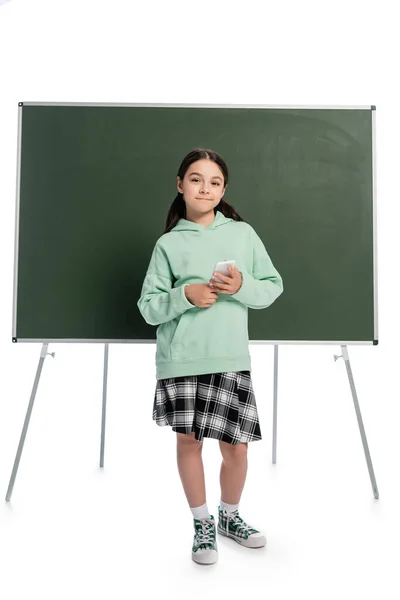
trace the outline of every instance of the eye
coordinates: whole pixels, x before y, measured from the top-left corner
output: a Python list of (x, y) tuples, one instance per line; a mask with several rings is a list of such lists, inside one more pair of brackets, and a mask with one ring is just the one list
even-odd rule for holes
[[(190, 181), (195, 182), (199, 181), (199, 180), (198, 178), (194, 178)], [(212, 182), (214, 183), (218, 186), (221, 184), (218, 182)]]

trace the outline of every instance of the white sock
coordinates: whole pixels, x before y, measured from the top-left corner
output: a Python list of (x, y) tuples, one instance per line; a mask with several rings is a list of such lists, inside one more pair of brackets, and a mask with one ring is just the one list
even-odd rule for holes
[(233, 512), (238, 509), (239, 506), (239, 502), (238, 504), (230, 504), (223, 502), (222, 498), (220, 501), (220, 505), (221, 509), (224, 509), (229, 513)]
[(191, 507), (191, 511), (194, 519), (202, 519), (210, 517), (210, 514), (208, 510), (207, 503), (206, 503), (201, 506), (197, 507)]

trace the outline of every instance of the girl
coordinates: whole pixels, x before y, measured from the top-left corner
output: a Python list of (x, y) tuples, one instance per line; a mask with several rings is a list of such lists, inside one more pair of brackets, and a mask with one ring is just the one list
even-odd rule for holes
[[(262, 439), (250, 372), (251, 368), (247, 329), (248, 308), (263, 309), (271, 305), (283, 291), (282, 280), (258, 235), (223, 198), (228, 184), (228, 169), (222, 158), (212, 150), (194, 149), (182, 160), (177, 177), (178, 193), (169, 210), (164, 234), (156, 241), (137, 305), (146, 323), (157, 325), (156, 384), (152, 418), (161, 426), (170, 425), (177, 436), (177, 460), (180, 477), (194, 520), (193, 560), (203, 565), (217, 562), (216, 523), (207, 506), (202, 456), (203, 437), (218, 439), (222, 457), (220, 477), (221, 497), (218, 509), (218, 533), (232, 538), (242, 545), (252, 548), (266, 546), (266, 537), (239, 516), (238, 507), (247, 472), (247, 442)], [(227, 276), (212, 271), (218, 261), (236, 260), (236, 265)]]

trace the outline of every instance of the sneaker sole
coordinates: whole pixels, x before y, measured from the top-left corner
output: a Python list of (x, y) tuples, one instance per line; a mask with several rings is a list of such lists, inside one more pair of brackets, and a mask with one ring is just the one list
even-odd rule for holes
[(263, 538), (254, 538), (253, 540), (250, 538), (246, 539), (242, 538), (238, 538), (232, 534), (228, 533), (222, 529), (218, 525), (217, 530), (219, 534), (232, 539), (242, 546), (250, 548), (260, 548), (266, 546), (266, 541), (265, 537)]
[(200, 554), (192, 552), (192, 560), (198, 564), (205, 565), (213, 564), (217, 562), (218, 558), (218, 551), (214, 550), (210, 550), (206, 553), (204, 553)]

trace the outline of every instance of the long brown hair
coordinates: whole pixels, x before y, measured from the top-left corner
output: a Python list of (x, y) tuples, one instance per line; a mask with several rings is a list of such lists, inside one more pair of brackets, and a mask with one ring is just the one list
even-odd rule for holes
[[(214, 151), (209, 149), (195, 148), (186, 155), (182, 161), (177, 174), (182, 181), (187, 170), (192, 163), (202, 159), (209, 159), (216, 163), (220, 168), (223, 174), (224, 180), (224, 188), (228, 183), (228, 169), (226, 164), (220, 155)], [(186, 204), (183, 198), (183, 194), (178, 192), (168, 211), (164, 233), (168, 233), (177, 223), (180, 218), (186, 218)], [(214, 213), (219, 210), (226, 218), (231, 218), (236, 221), (245, 221), (227, 201), (221, 198), (219, 203), (214, 209)]]

